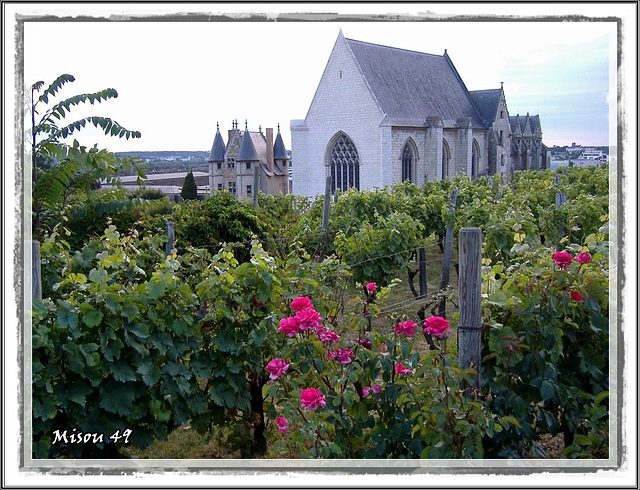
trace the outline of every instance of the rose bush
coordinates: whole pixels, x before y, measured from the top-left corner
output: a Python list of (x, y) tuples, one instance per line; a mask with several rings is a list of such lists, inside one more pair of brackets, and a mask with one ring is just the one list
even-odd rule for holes
[[(469, 381), (472, 372), (456, 369), (455, 348), (448, 355), (445, 351), (446, 335), (450, 331), (448, 322), (441, 318), (428, 319), (437, 329), (437, 336), (442, 348), (422, 355), (412, 351), (413, 332), (419, 326), (411, 320), (400, 321), (387, 332), (366, 332), (364, 340), (357, 316), (346, 324), (330, 324), (320, 312), (326, 308), (298, 297), (289, 304), (292, 313), (303, 303), (306, 310), (318, 312), (318, 324), (323, 326), (316, 329), (299, 329), (291, 336), (288, 329), (278, 331), (284, 346), (279, 354), (292, 363), (287, 373), (268, 382), (265, 388), (268, 416), (281, 433), (279, 420), (286, 419), (290, 430), (273, 445), (283, 454), (305, 454), (307, 449), (313, 457), (482, 457), (482, 438), (508, 423), (493, 418), (478, 400), (466, 399), (463, 394), (462, 380)], [(371, 305), (368, 288), (362, 288), (365, 296), (362, 302), (366, 312)], [(384, 297), (386, 287), (382, 288), (380, 297)]]

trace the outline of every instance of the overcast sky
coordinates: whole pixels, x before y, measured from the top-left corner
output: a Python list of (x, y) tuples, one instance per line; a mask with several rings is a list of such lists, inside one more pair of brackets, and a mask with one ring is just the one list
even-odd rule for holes
[[(609, 126), (610, 109), (615, 109), (615, 89), (616, 23), (594, 20), (606, 13), (593, 10), (588, 22), (571, 22), (571, 14), (591, 12), (583, 8), (554, 12), (562, 15), (549, 22), (535, 21), (550, 12), (511, 7), (512, 20), (496, 22), (480, 15), (497, 14), (495, 5), (486, 5), (468, 22), (433, 21), (429, 22), (354, 22), (346, 20), (311, 22), (308, 15), (300, 22), (201, 21), (194, 11), (217, 15), (238, 12), (237, 6), (200, 5), (174, 10), (187, 15), (169, 20), (161, 16), (170, 9), (149, 5), (133, 10), (117, 4), (106, 4), (90, 11), (67, 4), (67, 11), (57, 8), (52, 22), (30, 21), (24, 23), (24, 76), (27, 87), (39, 79), (48, 83), (64, 72), (76, 76), (76, 82), (69, 84), (61, 94), (67, 96), (114, 87), (120, 97), (91, 108), (85, 113), (111, 117), (127, 128), (142, 132), (142, 139), (130, 141), (100, 137), (97, 131), (87, 133), (81, 142), (117, 151), (152, 150), (210, 150), (218, 121), (224, 135), (235, 119), (252, 130), (280, 125), (285, 144), (290, 149), (290, 120), (305, 117), (340, 29), (347, 38), (435, 54), (447, 51), (469, 90), (498, 88), (503, 81), (510, 114), (540, 114), (545, 144), (609, 145)], [(395, 12), (426, 20), (424, 5), (359, 5), (357, 15)], [(305, 4), (287, 9), (270, 5), (243, 8), (248, 13), (267, 13), (273, 19), (278, 12), (338, 12), (337, 5)], [(439, 13), (471, 13), (455, 5), (428, 6)], [(124, 22), (118, 13), (141, 14), (140, 21)], [(88, 13), (101, 21), (84, 22), (75, 16)], [(85, 115), (84, 110), (75, 110), (74, 116)]]

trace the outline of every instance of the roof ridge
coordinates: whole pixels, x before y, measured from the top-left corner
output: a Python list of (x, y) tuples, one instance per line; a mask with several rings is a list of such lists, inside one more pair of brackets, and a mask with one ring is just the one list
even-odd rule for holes
[(403, 48), (392, 46), (385, 45), (377, 43), (373, 43), (365, 41), (362, 41), (345, 37), (345, 40), (349, 42), (355, 42), (372, 46), (385, 48), (402, 51), (406, 52), (438, 57), (442, 58), (444, 56), (431, 53)]

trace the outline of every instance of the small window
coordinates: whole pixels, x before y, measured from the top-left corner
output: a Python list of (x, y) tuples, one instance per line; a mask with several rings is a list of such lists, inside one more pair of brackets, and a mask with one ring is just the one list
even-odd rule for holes
[(229, 182), (228, 184), (228, 188), (230, 193), (235, 196), (236, 194), (236, 182)]
[(504, 111), (500, 111), (500, 119), (504, 119)]
[(251, 162), (246, 162), (246, 170), (251, 170)]
[(503, 154), (501, 157), (501, 166), (504, 167), (505, 165), (505, 157)]
[(413, 154), (412, 150), (408, 143), (404, 146), (401, 159), (402, 165), (402, 177), (401, 175), (402, 182), (407, 181), (412, 181)]
[(499, 134), (498, 143), (501, 147), (503, 144), (503, 131), (500, 131)]
[(252, 194), (252, 185), (247, 185), (246, 188), (246, 194), (247, 196), (251, 196)]
[(227, 161), (227, 168), (231, 169), (235, 168), (235, 158), (228, 158)]
[(222, 169), (222, 162), (218, 162), (217, 165), (217, 169), (220, 170)]

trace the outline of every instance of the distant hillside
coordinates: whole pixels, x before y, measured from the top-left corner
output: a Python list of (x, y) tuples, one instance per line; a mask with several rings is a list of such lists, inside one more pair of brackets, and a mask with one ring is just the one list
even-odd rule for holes
[(143, 161), (142, 167), (147, 173), (180, 171), (208, 171), (208, 165), (205, 159), (209, 156), (209, 151), (138, 151), (134, 152), (119, 152), (118, 155), (123, 156), (136, 157)]

